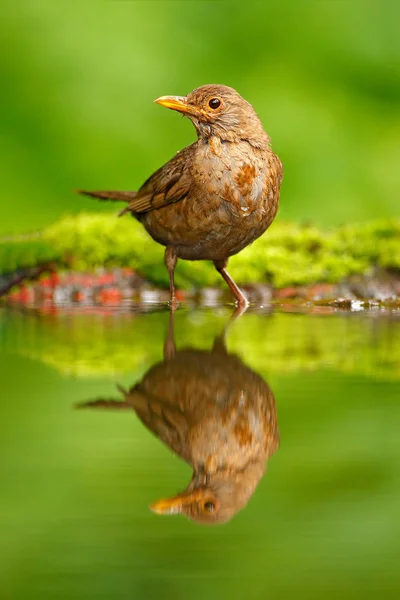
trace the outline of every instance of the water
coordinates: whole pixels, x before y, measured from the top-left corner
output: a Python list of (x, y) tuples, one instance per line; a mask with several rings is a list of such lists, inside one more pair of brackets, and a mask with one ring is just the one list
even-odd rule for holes
[[(193, 470), (145, 427), (133, 410), (76, 410), (76, 403), (99, 400), (123, 400), (116, 384), (128, 389), (138, 383), (153, 365), (163, 361), (164, 343), (168, 333), (168, 311), (156, 310), (145, 313), (25, 313), (0, 311), (0, 374), (2, 386), (0, 516), (0, 597), (8, 599), (157, 598), (185, 599), (224, 598), (399, 598), (400, 589), (400, 441), (400, 320), (394, 316), (371, 313), (321, 315), (274, 311), (249, 312), (226, 327), (227, 355), (236, 355), (245, 369), (268, 384), (275, 398), (281, 441), (247, 506), (226, 523), (207, 527), (180, 516), (155, 515), (147, 506), (187, 488)], [(208, 360), (229, 319), (228, 310), (178, 310), (173, 328), (177, 347), (203, 350)], [(238, 385), (232, 372), (226, 379), (230, 386)]]

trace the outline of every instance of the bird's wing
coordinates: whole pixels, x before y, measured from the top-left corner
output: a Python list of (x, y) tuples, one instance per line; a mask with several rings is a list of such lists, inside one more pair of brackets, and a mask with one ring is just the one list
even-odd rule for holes
[(139, 384), (126, 394), (126, 400), (135, 411), (140, 420), (166, 445), (176, 454), (186, 461), (190, 463), (186, 448), (186, 441), (188, 430), (188, 425), (186, 417), (180, 409), (164, 400), (152, 395)]
[(150, 211), (179, 201), (186, 197), (189, 191), (192, 182), (190, 169), (189, 167), (192, 161), (192, 157), (195, 150), (195, 143), (180, 152), (167, 163), (153, 174), (142, 186), (123, 212), (142, 213)]

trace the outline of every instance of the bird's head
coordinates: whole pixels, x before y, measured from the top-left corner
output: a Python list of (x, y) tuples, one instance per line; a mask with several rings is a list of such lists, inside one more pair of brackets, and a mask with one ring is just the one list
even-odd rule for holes
[(222, 141), (235, 142), (243, 140), (248, 142), (255, 147), (265, 148), (269, 143), (269, 139), (253, 107), (232, 88), (224, 85), (205, 85), (194, 90), (186, 96), (163, 96), (155, 100), (156, 103), (181, 113), (192, 121), (200, 138), (219, 137)]
[(150, 506), (151, 510), (158, 514), (183, 514), (188, 518), (202, 524), (220, 524), (228, 521), (240, 510), (246, 506), (265, 470), (264, 463), (257, 463), (249, 465), (244, 471), (232, 473), (220, 470), (211, 476), (207, 476), (203, 473), (194, 474), (191, 482), (186, 490), (171, 498), (159, 500)]

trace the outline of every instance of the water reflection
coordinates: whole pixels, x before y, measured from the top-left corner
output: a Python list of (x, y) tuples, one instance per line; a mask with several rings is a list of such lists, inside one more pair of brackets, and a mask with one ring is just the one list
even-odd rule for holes
[(122, 400), (100, 398), (79, 404), (78, 408), (90, 408), (110, 410), (133, 409), (142, 422), (175, 453), (193, 467), (192, 478), (186, 490), (171, 498), (159, 500), (150, 507), (153, 511), (160, 514), (180, 513), (200, 523), (213, 524), (226, 522), (248, 503), (266, 469), (266, 462), (279, 447), (279, 435), (275, 399), (267, 383), (236, 356), (228, 353), (225, 343), (226, 328), (223, 334), (215, 338), (212, 349), (207, 351), (190, 348), (177, 350), (174, 341), (174, 318), (171, 312), (169, 331), (164, 347), (164, 360), (152, 366), (141, 381), (128, 390), (118, 387), (122, 395)]

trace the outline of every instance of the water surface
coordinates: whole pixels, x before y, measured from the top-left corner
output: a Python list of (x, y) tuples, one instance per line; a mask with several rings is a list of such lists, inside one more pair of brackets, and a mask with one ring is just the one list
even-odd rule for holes
[[(0, 530), (0, 597), (17, 599), (50, 598), (260, 598), (399, 598), (400, 589), (400, 441), (400, 321), (397, 316), (372, 313), (318, 315), (264, 311), (247, 313), (227, 326), (226, 349), (269, 386), (275, 398), (281, 441), (247, 506), (225, 524), (206, 527), (180, 516), (160, 516), (147, 509), (153, 501), (184, 489), (190, 480), (192, 469), (147, 429), (133, 411), (76, 410), (76, 403), (102, 398), (119, 398), (117, 383), (127, 389), (138, 383), (153, 365), (162, 361), (169, 317), (167, 310), (118, 313), (41, 313), (0, 311), (0, 380), (2, 385)], [(178, 310), (175, 321), (176, 348), (192, 348), (209, 352), (229, 321), (229, 310)]]

